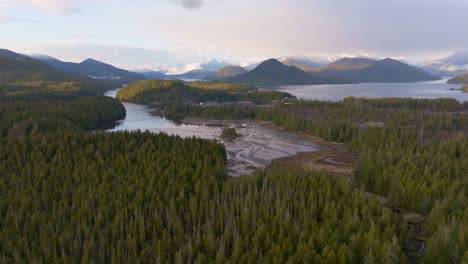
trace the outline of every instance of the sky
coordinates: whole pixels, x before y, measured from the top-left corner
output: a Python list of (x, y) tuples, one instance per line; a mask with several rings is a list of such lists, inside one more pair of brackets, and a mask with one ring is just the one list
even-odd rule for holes
[(185, 65), (189, 68), (211, 59), (217, 59), (243, 65), (274, 57), (293, 56), (321, 57), (360, 56), (400, 58), (411, 61), (429, 60), (446, 56), (456, 51), (468, 49), (468, 0), (266, 0), (23, 0), (0, 0), (0, 47), (28, 54), (44, 54), (56, 57), (62, 60), (78, 62), (90, 57), (129, 69), (157, 69)]

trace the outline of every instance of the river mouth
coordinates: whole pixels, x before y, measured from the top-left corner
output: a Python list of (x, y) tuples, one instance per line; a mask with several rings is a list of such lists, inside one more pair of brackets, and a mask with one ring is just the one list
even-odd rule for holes
[[(123, 103), (126, 109), (127, 114), (125, 119), (117, 122), (115, 126), (106, 130), (110, 132), (119, 131), (148, 131), (156, 133), (166, 133), (172, 135), (177, 135), (183, 137), (197, 137), (211, 140), (215, 140), (224, 144), (226, 148), (228, 163), (228, 169), (229, 175), (235, 177), (247, 174), (251, 174), (256, 170), (264, 167), (270, 164), (273, 160), (296, 155), (300, 153), (311, 152), (316, 152), (327, 148), (305, 139), (297, 134), (265, 126), (252, 121), (244, 120), (222, 120), (222, 124), (217, 121), (200, 119), (195, 122), (191, 118), (192, 124), (174, 122), (162, 116), (154, 115), (149, 107), (145, 106), (128, 103)], [(222, 140), (221, 135), (223, 126), (232, 126), (236, 127), (237, 133), (243, 136), (232, 141)], [(118, 89), (107, 92), (106, 96), (115, 98)]]

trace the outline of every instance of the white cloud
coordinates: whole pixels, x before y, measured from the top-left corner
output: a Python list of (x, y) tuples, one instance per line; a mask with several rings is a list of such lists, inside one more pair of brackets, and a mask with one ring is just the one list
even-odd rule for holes
[(72, 5), (69, 3), (74, 1), (56, 0), (17, 0), (23, 4), (29, 5), (47, 12), (50, 13), (56, 14), (61, 13), (81, 13), (80, 9)]
[(204, 1), (202, 0), (173, 0), (176, 2), (180, 4), (185, 8), (190, 9), (196, 9), (201, 7), (204, 3)]
[(45, 43), (25, 44), (15, 43), (6, 47), (17, 52), (34, 55), (48, 55), (64, 61), (80, 62), (88, 58), (92, 58), (101, 61), (109, 63), (122, 68), (131, 69), (161, 69), (165, 65), (175, 65), (185, 63), (184, 58), (167, 50), (148, 49), (130, 46), (95, 44), (82, 44), (67, 42), (54, 42), (52, 43)]
[(0, 15), (0, 24), (13, 23), (17, 22), (22, 23), (31, 23), (36, 22), (38, 21), (34, 20), (20, 18), (8, 16), (4, 16)]

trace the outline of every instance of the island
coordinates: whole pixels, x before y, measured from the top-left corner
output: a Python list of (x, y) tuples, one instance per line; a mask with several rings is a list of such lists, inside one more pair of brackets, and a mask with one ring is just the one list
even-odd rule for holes
[(221, 136), (221, 138), (231, 141), (235, 140), (235, 139), (240, 137), (243, 135), (238, 134), (235, 128), (236, 127), (229, 127), (227, 128), (223, 128)]

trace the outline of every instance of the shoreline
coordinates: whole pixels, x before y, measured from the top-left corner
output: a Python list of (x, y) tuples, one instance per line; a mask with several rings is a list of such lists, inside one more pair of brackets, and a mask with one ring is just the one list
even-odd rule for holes
[(292, 131), (279, 127), (268, 121), (239, 119), (240, 120), (197, 118), (199, 117), (185, 117), (179, 122), (189, 125), (214, 126), (223, 127), (229, 126), (242, 127), (252, 124), (252, 123), (272, 129), (292, 133), (307, 141), (318, 145), (325, 149), (312, 152), (301, 152), (297, 154), (285, 157), (273, 159), (271, 160), (270, 165), (289, 166), (312, 170), (325, 170), (334, 173), (346, 175), (351, 174), (353, 171), (354, 165), (358, 162), (359, 156), (348, 151), (342, 143), (327, 141), (320, 137), (309, 135), (302, 132)]

